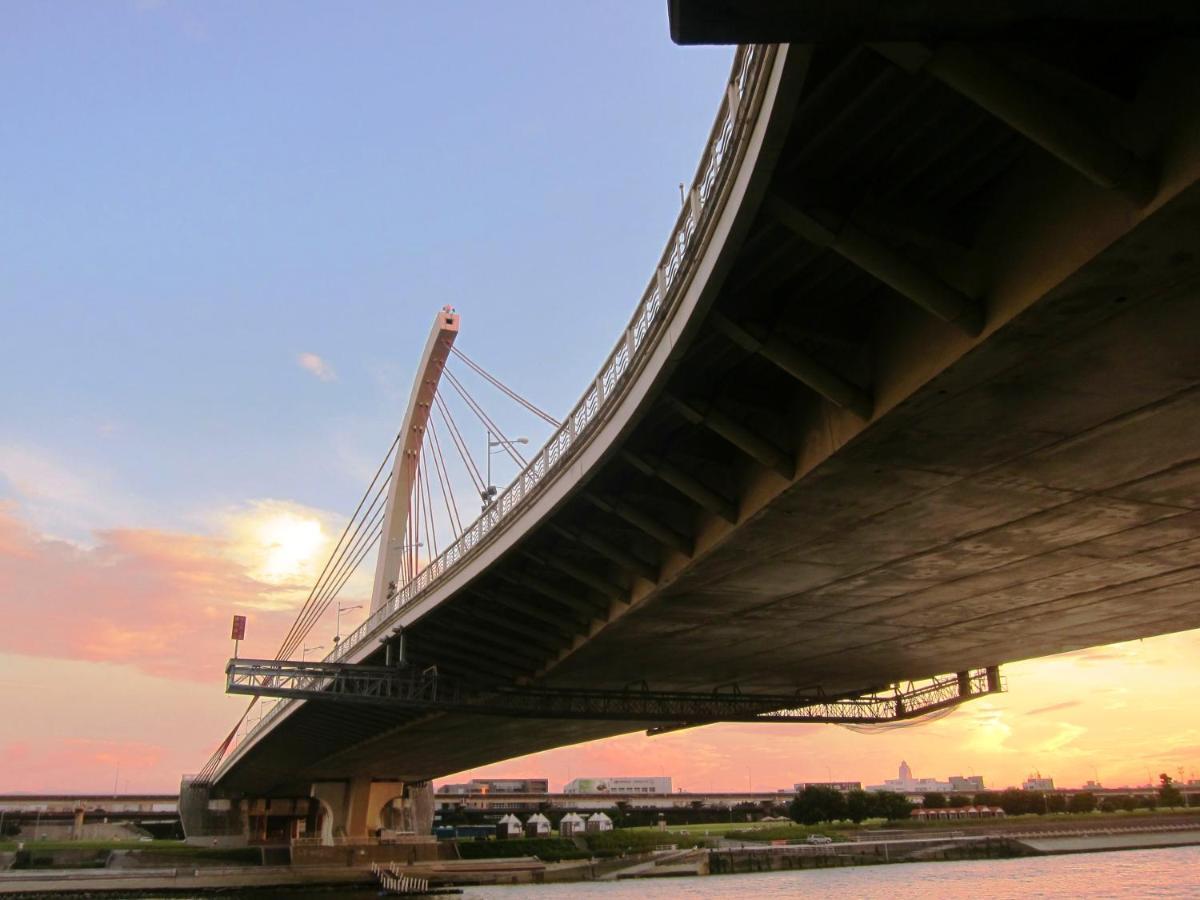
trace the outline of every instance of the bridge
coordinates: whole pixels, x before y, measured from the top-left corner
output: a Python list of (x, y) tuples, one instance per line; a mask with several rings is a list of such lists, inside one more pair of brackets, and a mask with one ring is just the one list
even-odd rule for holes
[(782, 4), (758, 3), (722, 20), (723, 3), (675, 1), (671, 24), (677, 40), (793, 41), (739, 45), (708, 142), (663, 253), (629, 322), (561, 426), (504, 491), (436, 558), (415, 559), (409, 508), (440, 378), (462, 323), (452, 309), (436, 315), (393, 457), (370, 617), (323, 661), (231, 661), (230, 690), (282, 699), (249, 731), (229, 738), (183, 796), (197, 798), (183, 821), (191, 834), (246, 833), (245, 811), (275, 797), (309, 828), (355, 837), (379, 825), (381, 807), (401, 797), (417, 823), (431, 815), (429, 779), (508, 757), (640, 729), (670, 729), (726, 720), (884, 721), (947, 707), (1000, 688), (1000, 663), (1200, 626), (1200, 304), (1196, 303), (1200, 188), (1200, 71), (1194, 11), (1154, 1), (1097, 18), (1067, 1), (1055, 26), (946, 17), (848, 21), (778, 17)]

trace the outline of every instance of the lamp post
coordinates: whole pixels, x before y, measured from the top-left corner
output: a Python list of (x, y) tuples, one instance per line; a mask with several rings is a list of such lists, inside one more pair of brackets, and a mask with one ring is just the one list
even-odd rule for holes
[(486, 483), (485, 489), (480, 493), (483, 504), (482, 510), (486, 511), (493, 502), (496, 495), (496, 487), (492, 484), (491, 471), (491, 456), (500, 449), (509, 448), (517, 444), (529, 444), (529, 437), (522, 436), (511, 440), (493, 439), (493, 433), (488, 429), (487, 436)]
[(306, 646), (302, 647), (302, 661), (305, 661), (306, 657), (306, 654), (308, 651), (324, 649), (324, 645), (317, 645), (313, 646)]
[(337, 605), (337, 622), (335, 636), (333, 642), (335, 646), (340, 642), (340, 617), (342, 612), (362, 608), (362, 604), (348, 605), (343, 605), (340, 601)]

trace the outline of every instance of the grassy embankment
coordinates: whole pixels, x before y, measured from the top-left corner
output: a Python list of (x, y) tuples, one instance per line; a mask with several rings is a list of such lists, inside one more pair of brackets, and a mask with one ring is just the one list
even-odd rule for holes
[(697, 846), (703, 842), (702, 837), (664, 833), (654, 829), (616, 829), (609, 832), (592, 833), (581, 836), (587, 849), (580, 848), (570, 839), (554, 838), (470, 841), (459, 842), (459, 853), (465, 859), (504, 858), (535, 856), (543, 861), (550, 862), (565, 860), (616, 857), (624, 854), (648, 852), (666, 844), (674, 844), (680, 848)]
[[(102, 864), (103, 854), (113, 851), (129, 851), (144, 857), (162, 856), (166, 859), (206, 860), (242, 864), (260, 864), (262, 860), (261, 850), (255, 847), (215, 848), (186, 845), (183, 841), (166, 840), (144, 841), (26, 841), (22, 850), (18, 851), (19, 840), (0, 841), (0, 852), (18, 852), (17, 868), (38, 868), (67, 866), (92, 867)], [(65, 864), (52, 858), (54, 853), (69, 852), (84, 854), (92, 853), (94, 859)]]

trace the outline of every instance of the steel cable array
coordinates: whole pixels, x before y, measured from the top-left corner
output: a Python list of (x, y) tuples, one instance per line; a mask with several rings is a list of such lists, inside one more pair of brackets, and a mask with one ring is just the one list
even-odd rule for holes
[[(274, 658), (280, 662), (292, 657), (381, 538), (388, 506), (386, 497), (394, 475), (387, 471), (403, 435), (397, 433), (283, 639)], [(410, 495), (396, 501), (408, 504), (408, 516), (403, 541), (403, 578), (414, 579), (428, 562), (439, 555), (438, 527), (433, 487), (436, 482), (447, 517), (446, 527), (456, 540), (463, 532), (463, 518), (453, 491), (453, 480), (433, 416), (427, 422), (427, 438), (413, 464)], [(436, 410), (469, 479), (487, 503), (489, 485), (469, 449), (469, 444), (444, 397), (435, 391), (431, 411)], [(518, 466), (524, 466), (526, 461), (506, 434), (456, 375), (444, 368), (443, 375), (459, 399)], [(557, 427), (560, 423), (488, 372), (454, 347), (451, 351), (474, 373), (542, 421)], [(255, 696), (192, 783), (198, 786), (210, 783), (260, 696)], [(423, 555), (417, 551), (423, 546), (429, 551)], [(434, 473), (432, 480), (429, 473), (431, 462)], [(492, 453), (490, 440), (485, 452)]]

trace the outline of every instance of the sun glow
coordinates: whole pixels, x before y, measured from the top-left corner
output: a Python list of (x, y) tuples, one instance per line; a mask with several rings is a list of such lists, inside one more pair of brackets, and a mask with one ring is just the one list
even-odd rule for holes
[(312, 518), (303, 518), (290, 514), (280, 514), (259, 523), (257, 536), (263, 550), (263, 563), (255, 575), (261, 580), (276, 584), (292, 581), (309, 569), (318, 551), (326, 541), (326, 536), (319, 520)]
[(283, 589), (289, 595), (295, 591), (306, 591), (316, 579), (333, 543), (327, 521), (329, 517), (318, 511), (296, 504), (279, 501), (257, 501), (229, 516), (226, 525), (229, 538), (229, 554), (242, 565), (247, 576), (266, 585)]

